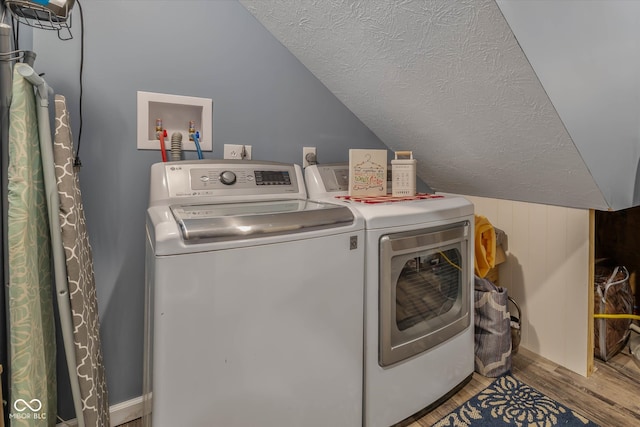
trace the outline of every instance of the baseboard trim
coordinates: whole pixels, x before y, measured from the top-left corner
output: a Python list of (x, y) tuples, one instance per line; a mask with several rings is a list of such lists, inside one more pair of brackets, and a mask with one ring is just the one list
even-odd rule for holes
[[(112, 427), (115, 427), (132, 421), (142, 417), (143, 413), (143, 397), (141, 396), (114, 405), (109, 407), (110, 417), (110, 423)], [(77, 419), (71, 419), (73, 420), (64, 421), (57, 424), (56, 427), (78, 427)]]

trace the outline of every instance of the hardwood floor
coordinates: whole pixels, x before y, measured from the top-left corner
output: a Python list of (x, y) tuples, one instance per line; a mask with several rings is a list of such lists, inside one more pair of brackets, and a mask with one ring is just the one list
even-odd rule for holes
[[(596, 369), (593, 375), (587, 378), (566, 369), (521, 347), (519, 352), (513, 356), (513, 365), (512, 374), (521, 381), (563, 404), (581, 413), (602, 427), (628, 427), (640, 425), (640, 365), (629, 353), (627, 349), (606, 363), (596, 359), (595, 363)], [(428, 427), (489, 385), (494, 379), (474, 374), (472, 380), (456, 394), (432, 411), (416, 420), (408, 420), (402, 424), (411, 427)], [(140, 420), (135, 420), (120, 427), (141, 427)]]
[[(640, 366), (636, 360), (632, 358), (627, 349), (606, 363), (596, 359), (595, 364), (596, 370), (588, 379), (545, 359), (521, 347), (519, 352), (513, 356), (513, 364), (512, 373), (514, 377), (561, 403), (579, 412), (603, 427), (640, 426)], [(431, 412), (407, 425), (411, 427), (433, 426), (433, 424), (490, 384), (493, 379), (474, 374), (472, 380), (462, 390)]]

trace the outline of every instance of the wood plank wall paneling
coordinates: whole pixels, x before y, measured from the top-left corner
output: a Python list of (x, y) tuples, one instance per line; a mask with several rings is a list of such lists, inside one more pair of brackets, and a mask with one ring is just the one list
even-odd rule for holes
[(465, 196), (474, 204), (476, 213), (485, 216), (495, 226), (507, 234), (507, 260), (499, 266), (500, 283), (519, 304), (522, 311), (522, 346), (573, 371), (586, 376), (593, 357), (590, 341), (591, 330), (589, 326), (591, 314), (589, 303), (591, 292), (589, 287), (590, 241), (589, 211), (585, 210), (469, 196)]

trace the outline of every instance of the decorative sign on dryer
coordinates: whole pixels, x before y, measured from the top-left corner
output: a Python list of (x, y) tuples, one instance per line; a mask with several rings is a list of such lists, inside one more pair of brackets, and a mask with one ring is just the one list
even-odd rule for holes
[(378, 196), (387, 194), (387, 150), (365, 149), (349, 149), (349, 196)]

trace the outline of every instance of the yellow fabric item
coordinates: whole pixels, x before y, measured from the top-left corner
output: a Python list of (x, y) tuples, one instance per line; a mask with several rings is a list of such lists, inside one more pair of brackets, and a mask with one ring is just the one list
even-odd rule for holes
[(494, 228), (487, 218), (481, 215), (475, 215), (475, 274), (483, 279), (491, 268), (495, 267), (496, 247), (496, 236)]

